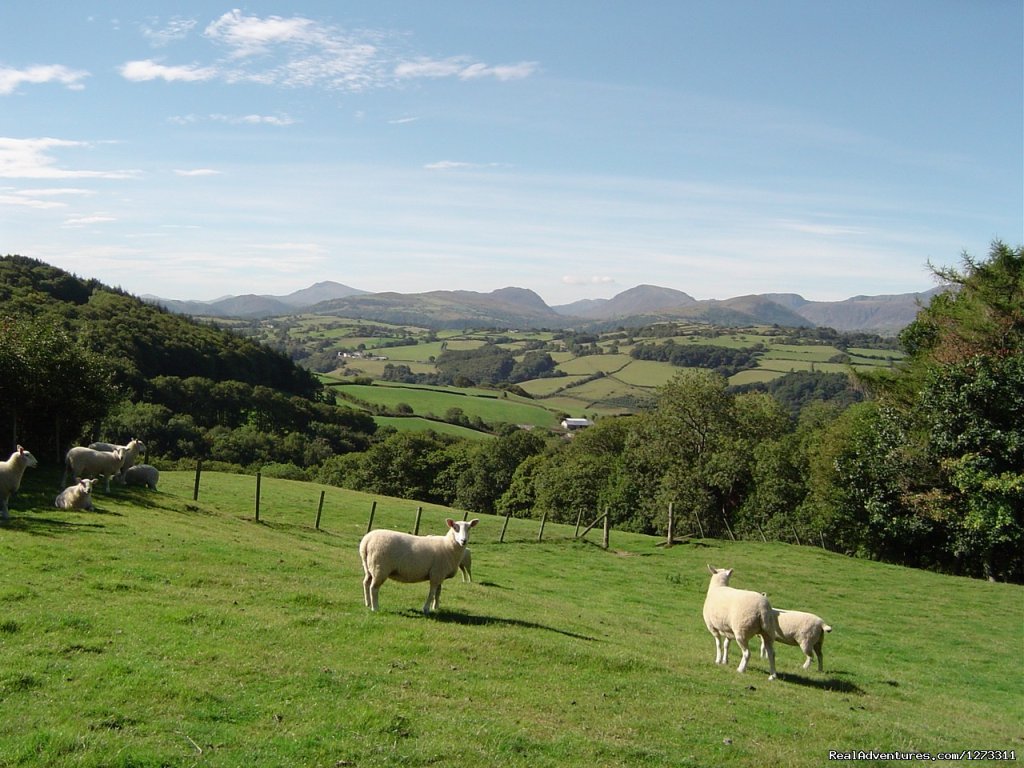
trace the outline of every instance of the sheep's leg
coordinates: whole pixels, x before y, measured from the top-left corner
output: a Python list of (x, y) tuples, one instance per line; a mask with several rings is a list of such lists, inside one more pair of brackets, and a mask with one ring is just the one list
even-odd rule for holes
[(728, 655), (730, 642), (730, 638), (727, 636), (722, 636), (722, 653), (721, 662), (723, 665), (728, 664)]
[(742, 656), (737, 671), (741, 673), (745, 671), (749, 660), (750, 652), (748, 641), (738, 636), (736, 639), (738, 644), (742, 651)]
[(372, 577), (369, 571), (364, 569), (363, 589), (364, 593), (364, 604), (367, 608), (372, 606), (370, 589), (371, 585)]
[(773, 680), (776, 679), (775, 657), (774, 644), (770, 642), (762, 635), (762, 640), (766, 643), (770, 671), (769, 680)]
[(818, 671), (821, 672), (823, 671), (823, 662), (822, 641), (823, 640), (819, 639), (814, 648), (817, 657), (818, 663)]
[(429, 615), (431, 607), (436, 611), (439, 607), (439, 597), (441, 585), (442, 584), (431, 581), (426, 601), (423, 608), (424, 615)]
[(715, 645), (716, 656), (715, 657), (715, 664), (720, 664), (724, 662), (722, 660), (723, 656), (722, 644), (723, 638), (718, 634), (713, 634)]

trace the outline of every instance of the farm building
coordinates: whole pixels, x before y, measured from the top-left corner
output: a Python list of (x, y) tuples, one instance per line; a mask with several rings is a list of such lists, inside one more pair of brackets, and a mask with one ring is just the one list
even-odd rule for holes
[(581, 429), (586, 427), (593, 426), (594, 422), (587, 418), (567, 418), (562, 420), (561, 425), (566, 430), (571, 431)]

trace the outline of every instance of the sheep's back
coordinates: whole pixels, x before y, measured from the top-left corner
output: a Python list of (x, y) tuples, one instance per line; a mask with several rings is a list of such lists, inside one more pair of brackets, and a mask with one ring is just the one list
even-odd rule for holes
[(741, 635), (749, 637), (771, 626), (771, 608), (769, 600), (762, 594), (749, 590), (740, 590), (729, 587), (718, 587), (709, 591), (704, 604), (704, 620), (708, 626), (734, 636)]
[[(360, 555), (372, 574), (389, 578), (402, 582), (416, 582), (428, 580), (432, 569), (441, 557), (446, 564), (452, 555), (447, 551), (446, 536), (420, 536), (384, 529), (377, 529), (366, 534), (360, 542)], [(457, 563), (447, 576), (453, 575), (458, 567)]]

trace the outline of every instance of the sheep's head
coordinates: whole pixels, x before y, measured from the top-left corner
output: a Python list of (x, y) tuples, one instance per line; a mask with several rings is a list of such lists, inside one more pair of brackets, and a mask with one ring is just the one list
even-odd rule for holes
[(91, 494), (93, 486), (96, 480), (87, 478), (80, 480), (79, 484), (85, 494)]
[(30, 452), (26, 450), (19, 444), (17, 447), (17, 454), (25, 463), (27, 467), (36, 467), (38, 463), (35, 457)]
[(730, 578), (733, 572), (733, 569), (717, 569), (708, 564), (708, 569), (711, 575), (711, 586), (727, 586)]
[(453, 537), (459, 545), (464, 547), (468, 542), (470, 529), (476, 525), (479, 521), (475, 519), (468, 521), (456, 521), (447, 518), (446, 523), (453, 533)]

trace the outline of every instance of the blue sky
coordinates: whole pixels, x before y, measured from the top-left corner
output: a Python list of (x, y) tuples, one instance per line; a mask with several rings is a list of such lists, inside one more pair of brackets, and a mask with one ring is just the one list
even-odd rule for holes
[(201, 299), (244, 293), (285, 294), (324, 279), (371, 291), (534, 289), (551, 306), (612, 295), (642, 283), (674, 288), (701, 299), (793, 291), (813, 301), (925, 290), (934, 284), (925, 264), (956, 265), (963, 251), (984, 257), (993, 238), (1018, 246), (1024, 239), (1024, 5), (1018, 0), (729, 0), (718, 2), (636, 0), (257, 2), (36, 2), (0, 3), (0, 252), (29, 256), (140, 295)]

